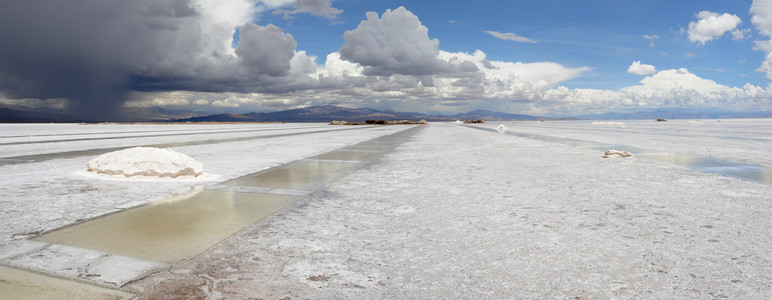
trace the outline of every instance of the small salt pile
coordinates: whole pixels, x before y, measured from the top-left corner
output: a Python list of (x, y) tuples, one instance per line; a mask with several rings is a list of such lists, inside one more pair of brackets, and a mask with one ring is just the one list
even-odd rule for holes
[(500, 133), (504, 133), (507, 129), (503, 124), (501, 124), (497, 127), (497, 131)]
[(617, 157), (623, 157), (621, 158), (627, 157), (631, 157), (634, 155), (626, 151), (614, 150), (605, 150), (603, 155), (602, 157), (604, 158)]

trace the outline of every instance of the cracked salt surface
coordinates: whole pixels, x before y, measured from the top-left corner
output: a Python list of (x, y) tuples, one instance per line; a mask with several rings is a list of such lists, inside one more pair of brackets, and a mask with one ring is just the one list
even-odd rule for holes
[[(772, 188), (768, 185), (689, 170), (668, 163), (640, 158), (610, 160), (601, 158), (598, 150), (544, 142), (477, 130), (456, 125), (434, 123), (381, 159), (342, 177), (286, 209), (255, 224), (192, 259), (126, 285), (127, 290), (142, 292), (140, 299), (164, 297), (257, 298), (584, 298), (770, 298), (772, 294), (771, 236)], [(507, 125), (507, 131), (522, 131), (649, 148), (662, 151), (715, 157), (770, 167), (770, 147), (757, 147), (770, 134), (771, 120), (722, 120), (720, 128), (709, 123), (656, 125), (628, 120), (625, 128), (592, 127), (589, 122), (519, 122)], [(14, 196), (0, 221), (17, 233), (30, 233), (41, 229), (23, 227), (27, 224), (71, 223), (75, 219), (110, 210), (98, 208), (100, 201), (110, 202), (109, 209), (167, 193), (178, 185), (160, 188), (133, 182), (148, 194), (141, 198), (124, 196), (97, 185), (88, 188), (71, 179), (64, 180), (73, 187), (59, 194), (62, 178), (44, 173), (27, 177), (21, 172), (1, 178), (12, 185), (1, 192)], [(281, 155), (288, 151), (310, 151), (297, 159), (327, 152), (302, 146), (317, 143), (323, 147), (335, 139), (346, 139), (352, 132), (314, 137), (298, 142), (296, 137), (271, 139), (275, 152), (256, 150), (251, 143), (235, 143), (233, 153), (223, 154), (200, 145), (179, 150), (209, 165), (219, 167), (211, 172), (224, 175), (222, 181), (246, 174), (245, 159), (269, 168), (278, 164), (270, 154)], [(2, 170), (61, 169), (70, 159), (26, 165), (1, 166)], [(57, 203), (60, 209), (76, 203), (83, 207), (69, 208), (70, 220), (49, 221), (54, 216), (42, 203)], [(727, 144), (722, 129), (741, 138)], [(89, 197), (78, 197), (74, 191), (84, 189)], [(52, 184), (38, 191), (41, 180)], [(37, 180), (24, 186), (24, 178)]]
[[(143, 292), (139, 298), (172, 297), (341, 298), (345, 299), (402, 298), (653, 298), (769, 298), (772, 294), (772, 236), (768, 229), (772, 227), (772, 186), (689, 170), (659, 161), (634, 158), (611, 160), (601, 158), (599, 151), (475, 130), (452, 124), (433, 124), (375, 163), (348, 174), (290, 207), (253, 225), (189, 261), (130, 285), (132, 289)], [(636, 128), (637, 122), (628, 122), (626, 129)], [(696, 145), (688, 145), (689, 149), (707, 151)], [(760, 125), (767, 126), (772, 120), (760, 120)], [(517, 124), (507, 126), (511, 130), (520, 130)], [(714, 142), (708, 138), (702, 145), (709, 146)], [(673, 147), (669, 150), (678, 153), (682, 148)]]
[[(0, 166), (0, 180), (4, 183), (0, 187), (7, 196), (0, 200), (3, 206), (1, 223), (0, 258), (1, 263), (72, 278), (79, 278), (101, 284), (120, 286), (167, 265), (144, 260), (134, 259), (110, 253), (30, 241), (24, 239), (61, 226), (139, 206), (149, 202), (184, 192), (201, 181), (181, 180), (114, 180), (108, 181), (96, 180), (70, 170), (83, 168), (91, 156), (62, 158), (26, 164)], [(313, 131), (300, 140), (293, 136), (283, 134), (264, 138), (265, 133), (256, 134), (262, 143), (256, 144), (251, 136), (243, 136), (218, 145), (208, 145), (194, 140), (181, 151), (199, 159), (221, 175), (207, 180), (223, 180), (236, 177), (304, 157), (311, 156), (358, 142), (405, 129), (401, 128), (353, 128), (344, 133), (339, 130), (325, 130), (326, 126), (305, 124), (304, 127)], [(102, 243), (117, 239), (126, 241), (125, 237), (113, 237), (108, 234), (95, 239)], [(232, 156), (223, 156), (219, 146), (226, 146), (229, 154), (241, 159), (235, 161)], [(79, 149), (74, 145), (76, 151), (87, 153), (89, 149)], [(196, 126), (206, 130), (215, 126)], [(13, 131), (9, 130), (2, 133), (12, 135)], [(34, 143), (25, 146), (35, 149)], [(316, 147), (306, 147), (309, 142)], [(123, 245), (128, 249), (135, 245)], [(200, 136), (207, 141), (209, 136)], [(195, 138), (189, 135), (186, 139)]]

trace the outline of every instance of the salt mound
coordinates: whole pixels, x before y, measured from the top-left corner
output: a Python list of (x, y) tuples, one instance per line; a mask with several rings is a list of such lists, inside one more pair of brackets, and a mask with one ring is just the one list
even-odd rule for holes
[(463, 124), (463, 122), (459, 120), (457, 120), (453, 123), (458, 124)]
[(171, 150), (148, 147), (136, 147), (103, 154), (89, 161), (87, 165), (87, 171), (110, 175), (122, 175), (126, 177), (139, 176), (166, 177), (175, 178), (181, 176), (192, 176), (194, 177), (203, 175), (203, 164), (186, 155)]
[(500, 133), (504, 133), (507, 129), (503, 124), (501, 124), (497, 127), (497, 131)]

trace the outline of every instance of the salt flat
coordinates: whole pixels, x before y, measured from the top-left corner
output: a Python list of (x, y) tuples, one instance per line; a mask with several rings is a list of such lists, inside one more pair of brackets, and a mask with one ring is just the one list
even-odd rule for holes
[[(397, 128), (364, 128), (352, 131), (350, 127), (335, 127), (319, 124), (309, 124), (213, 125), (75, 125), (51, 125), (47, 124), (17, 125), (3, 125), (0, 140), (0, 157), (32, 153), (52, 153), (110, 147), (130, 147), (159, 143), (181, 143), (204, 140), (213, 142), (198, 145), (174, 147), (172, 149), (191, 156), (204, 163), (206, 173), (216, 175), (216, 180), (225, 180), (345, 146), (353, 143), (401, 130)], [(104, 179), (100, 180), (83, 174), (88, 161), (96, 155), (0, 166), (0, 204), (3, 208), (0, 220), (0, 237), (5, 241), (26, 233), (46, 231), (75, 222), (145, 203), (188, 191), (194, 185), (203, 183), (195, 181), (143, 180), (125, 181)], [(159, 134), (177, 134), (181, 130), (192, 130), (200, 135), (174, 135), (161, 137), (125, 138), (143, 131)], [(62, 139), (65, 132), (67, 139), (76, 139), (68, 142), (18, 144), (24, 136), (40, 142), (38, 135), (47, 135), (45, 141)], [(265, 135), (298, 133), (312, 132), (308, 134), (258, 139)], [(217, 143), (215, 139), (258, 138), (251, 140)], [(79, 141), (94, 136), (104, 138), (94, 141)]]
[[(445, 123), (432, 123), (387, 155), (348, 174), (281, 211), (250, 226), (194, 258), (123, 286), (124, 290), (141, 293), (139, 298), (189, 297), (230, 298), (514, 298), (769, 298), (772, 294), (772, 233), (771, 185), (701, 172), (643, 157), (605, 159), (594, 149), (541, 141)], [(72, 172), (83, 169), (90, 157), (51, 160), (35, 163), (0, 166), (3, 244), (9, 244), (47, 230), (184, 191), (197, 184), (210, 184), (404, 129), (400, 127), (377, 127), (353, 130), (174, 148), (203, 162), (207, 172), (222, 176), (212, 182), (147, 182), (109, 181), (80, 177)], [(706, 120), (698, 124), (678, 120), (665, 123), (626, 121), (624, 126), (592, 125), (590, 121), (504, 123), (508, 131), (565, 137), (711, 157), (771, 167), (769, 140), (772, 129), (772, 120)], [(154, 138), (102, 140), (99, 145), (114, 147)], [(302, 130), (325, 129), (330, 126), (286, 124)], [(27, 131), (8, 138), (19, 143)], [(494, 130), (498, 122), (481, 125)], [(34, 143), (11, 146), (35, 148)], [(17, 147), (4, 153), (24, 152)]]
[[(193, 260), (131, 286), (146, 293), (141, 297), (189, 294), (217, 298), (251, 294), (264, 298), (592, 298), (765, 298), (772, 294), (770, 283), (770, 200), (772, 191), (768, 185), (698, 172), (661, 162), (642, 159), (604, 159), (595, 151), (475, 130), (452, 124), (432, 124), (384, 159), (348, 175), (295, 206), (249, 228)], [(520, 129), (516, 123), (508, 126), (512, 130), (525, 130), (539, 123), (527, 123)], [(576, 129), (593, 132), (592, 126)], [(714, 144), (709, 139), (702, 146)], [(552, 126), (571, 124), (556, 122)]]

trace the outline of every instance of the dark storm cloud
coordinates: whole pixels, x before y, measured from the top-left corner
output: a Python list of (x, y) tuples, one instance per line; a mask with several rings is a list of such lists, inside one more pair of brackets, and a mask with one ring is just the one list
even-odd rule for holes
[(196, 15), (197, 13), (190, 5), (188, 1), (184, 0), (173, 0), (171, 4), (157, 3), (153, 3), (149, 5), (146, 13), (150, 16), (175, 17), (187, 17)]
[[(264, 27), (252, 24), (248, 24), (240, 30), (240, 41), (235, 51), (242, 62), (251, 71), (258, 74), (264, 73), (273, 76), (280, 76), (287, 75), (290, 69), (290, 60), (294, 55), (294, 51), (297, 45), (291, 35), (285, 34), (277, 27), (273, 25), (269, 25)], [(272, 43), (267, 43), (264, 41), (276, 41)]]
[(109, 52), (118, 50), (115, 45), (106, 42), (105, 34), (115, 23), (124, 23), (112, 11), (130, 10), (131, 2), (83, 1), (76, 10), (69, 1), (4, 1), (0, 6), (0, 69), (4, 80), (0, 82), (0, 87), (8, 96), (22, 98), (56, 98), (85, 99), (81, 103), (97, 98), (111, 98), (120, 97), (125, 87), (125, 75), (111, 68), (114, 63), (101, 51)]
[(292, 36), (271, 25), (263, 27), (249, 23), (243, 26), (240, 43), (234, 54), (225, 43), (233, 33), (233, 24), (220, 24), (202, 15), (198, 7), (185, 0), (120, 1), (106, 0), (26, 0), (22, 1), (3, 1), (0, 6), (0, 93), (10, 98), (65, 98), (70, 100), (69, 112), (85, 117), (96, 115), (105, 118), (119, 117), (120, 108), (130, 91), (159, 91), (174, 90), (251, 92), (273, 89), (268, 84), (278, 80), (272, 77), (288, 75), (296, 44)]

